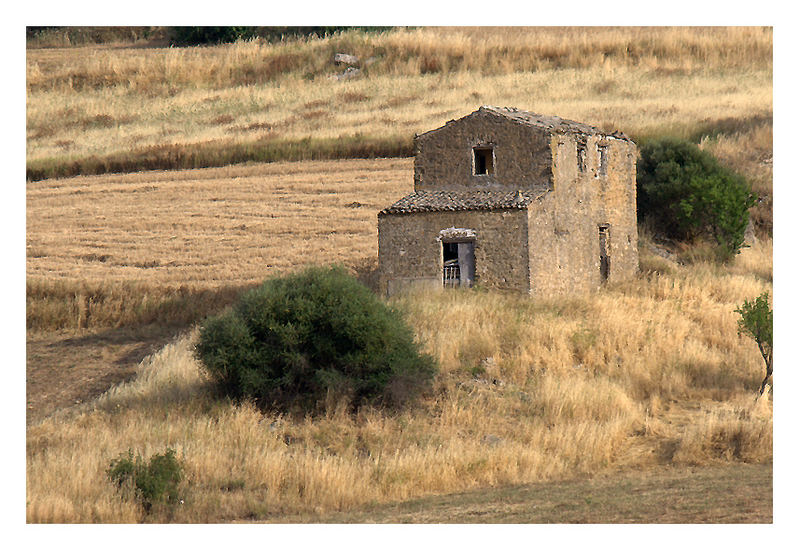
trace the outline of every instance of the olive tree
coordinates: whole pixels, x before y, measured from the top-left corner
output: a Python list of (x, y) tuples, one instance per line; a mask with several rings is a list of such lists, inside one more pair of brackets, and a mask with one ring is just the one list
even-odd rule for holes
[(761, 383), (760, 394), (763, 394), (766, 385), (773, 372), (772, 361), (773, 313), (769, 303), (769, 293), (765, 292), (751, 302), (746, 300), (743, 305), (735, 310), (740, 316), (738, 322), (739, 334), (746, 334), (755, 340), (766, 366), (766, 375)]

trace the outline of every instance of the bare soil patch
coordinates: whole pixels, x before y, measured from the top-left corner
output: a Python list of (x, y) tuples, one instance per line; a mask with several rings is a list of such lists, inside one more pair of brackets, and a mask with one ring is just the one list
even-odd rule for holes
[(157, 351), (175, 336), (177, 329), (146, 327), (134, 329), (114, 329), (97, 331), (41, 333), (27, 335), (26, 387), (27, 421), (28, 426), (39, 421), (61, 409), (72, 407), (92, 400), (115, 385), (132, 378), (138, 365), (144, 357)]
[(773, 523), (772, 463), (766, 464), (731, 464), (707, 467), (660, 467), (632, 473), (617, 472), (589, 478), (473, 491), (418, 499), (395, 504), (370, 507), (351, 512), (324, 516), (304, 516), (276, 518), (270, 522), (369, 523), (601, 523)]

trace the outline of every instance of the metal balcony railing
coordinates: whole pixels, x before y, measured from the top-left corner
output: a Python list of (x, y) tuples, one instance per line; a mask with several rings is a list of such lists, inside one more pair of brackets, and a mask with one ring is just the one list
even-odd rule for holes
[(460, 285), (460, 269), (458, 264), (452, 264), (450, 265), (445, 265), (443, 269), (443, 287), (456, 287)]

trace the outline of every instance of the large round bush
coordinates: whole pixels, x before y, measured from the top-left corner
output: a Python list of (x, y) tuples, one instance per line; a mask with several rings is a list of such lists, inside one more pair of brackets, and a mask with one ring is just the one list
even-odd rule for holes
[(650, 219), (658, 231), (670, 237), (689, 240), (705, 235), (717, 241), (721, 258), (728, 259), (738, 253), (744, 241), (744, 235), (749, 219), (748, 209), (756, 203), (747, 180), (734, 172), (719, 164), (715, 158), (691, 142), (670, 138), (662, 138), (645, 142), (641, 145), (639, 162), (637, 166), (637, 206), (640, 219)]
[(230, 311), (206, 321), (201, 328), (196, 353), (211, 377), (228, 396), (237, 399), (253, 399), (263, 407), (314, 409), (322, 404), (330, 394), (349, 398), (354, 406), (366, 403), (396, 406), (415, 396), (431, 381), (435, 371), (433, 358), (420, 352), (412, 331), (398, 312), (385, 305), (374, 293), (351, 277), (343, 268), (310, 268), (296, 274), (268, 279), (258, 288), (244, 294)]

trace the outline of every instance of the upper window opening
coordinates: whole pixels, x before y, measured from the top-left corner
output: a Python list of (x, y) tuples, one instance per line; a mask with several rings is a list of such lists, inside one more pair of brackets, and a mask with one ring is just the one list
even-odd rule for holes
[(599, 161), (598, 174), (602, 176), (607, 176), (608, 157), (607, 152), (608, 147), (598, 145)]
[(577, 156), (578, 170), (581, 172), (585, 172), (586, 168), (586, 148), (585, 144), (580, 144), (580, 142), (577, 146)]
[(477, 147), (473, 148), (474, 160), (473, 158), (474, 175), (491, 175), (494, 171), (494, 159), (493, 148), (485, 146), (483, 147)]

